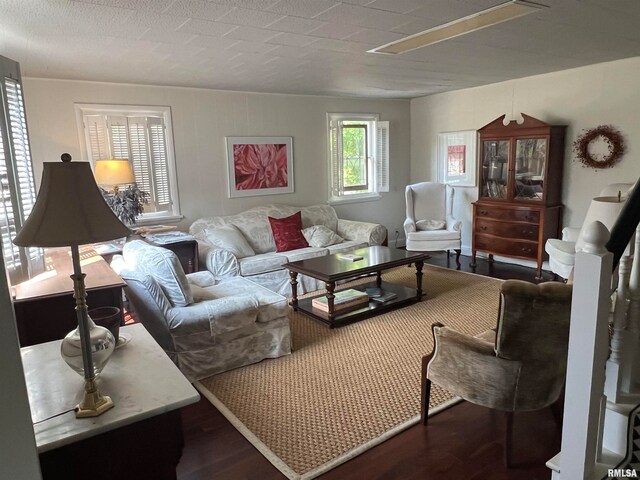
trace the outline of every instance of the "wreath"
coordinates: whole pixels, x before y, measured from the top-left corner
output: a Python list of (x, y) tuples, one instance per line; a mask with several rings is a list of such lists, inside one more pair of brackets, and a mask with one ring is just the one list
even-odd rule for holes
[[(620, 159), (625, 152), (625, 148), (623, 136), (617, 129), (610, 125), (601, 125), (583, 132), (573, 144), (573, 149), (578, 159), (582, 162), (584, 166), (594, 168), (612, 168)], [(608, 145), (608, 154), (600, 158), (595, 157), (589, 151), (589, 145), (599, 138), (602, 138)]]

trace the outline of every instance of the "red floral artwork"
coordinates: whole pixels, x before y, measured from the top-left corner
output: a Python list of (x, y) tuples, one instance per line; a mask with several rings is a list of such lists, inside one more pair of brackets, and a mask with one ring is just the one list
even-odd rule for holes
[(249, 190), (288, 187), (287, 144), (235, 144), (233, 148), (233, 156), (236, 190)]

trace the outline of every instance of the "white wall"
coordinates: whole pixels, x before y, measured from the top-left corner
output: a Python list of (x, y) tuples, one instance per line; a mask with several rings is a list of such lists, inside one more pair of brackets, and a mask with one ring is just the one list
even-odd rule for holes
[[(411, 101), (411, 182), (435, 180), (437, 176), (436, 151), (437, 133), (466, 130), (476, 130), (505, 113), (508, 120), (522, 112), (551, 124), (567, 125), (563, 181), (564, 226), (580, 226), (585, 216), (590, 200), (607, 184), (622, 182), (633, 182), (640, 177), (640, 124), (638, 120), (640, 100), (640, 57), (590, 66), (415, 99)], [(572, 144), (584, 129), (592, 128), (602, 124), (612, 124), (622, 132), (626, 140), (627, 152), (614, 169), (596, 170), (582, 167), (572, 152)], [(471, 246), (472, 201), (477, 200), (477, 187), (459, 187), (454, 212), (463, 222), (463, 248), (466, 252)]]
[[(409, 178), (410, 148), (410, 102), (405, 100), (387, 100), (246, 93), (187, 88), (162, 87), (26, 78), (24, 84), (26, 107), (36, 178), (39, 183), (43, 161), (57, 161), (63, 152), (70, 152), (75, 159), (82, 157), (73, 103), (93, 103), (147, 105), (167, 105), (171, 107), (181, 210), (186, 219), (179, 225), (182, 230), (199, 217), (235, 213), (259, 204), (278, 203), (303, 206), (327, 202), (328, 197), (328, 174), (326, 116), (327, 112), (380, 113), (380, 119), (390, 121), (391, 191), (378, 201), (335, 207), (342, 218), (374, 221), (386, 225), (393, 239), (393, 229), (401, 227), (404, 220), (404, 187)], [(295, 193), (278, 195), (229, 199), (227, 193), (225, 136), (293, 136)]]

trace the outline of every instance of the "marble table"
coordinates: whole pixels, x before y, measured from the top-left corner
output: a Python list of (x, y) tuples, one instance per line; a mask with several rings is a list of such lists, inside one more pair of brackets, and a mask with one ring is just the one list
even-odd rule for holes
[[(122, 457), (107, 467), (100, 465), (104, 478), (175, 478), (175, 467), (182, 451), (182, 432), (178, 408), (199, 401), (199, 394), (140, 323), (120, 328), (121, 337), (131, 339), (116, 350), (98, 379), (100, 392), (110, 396), (116, 406), (98, 417), (77, 419), (73, 411), (33, 425), (44, 478), (62, 474), (67, 478), (79, 478), (85, 475), (87, 466), (96, 461), (96, 448), (112, 454), (119, 450)], [(83, 379), (66, 365), (60, 355), (60, 340), (21, 348), (33, 423), (73, 408), (82, 398)]]

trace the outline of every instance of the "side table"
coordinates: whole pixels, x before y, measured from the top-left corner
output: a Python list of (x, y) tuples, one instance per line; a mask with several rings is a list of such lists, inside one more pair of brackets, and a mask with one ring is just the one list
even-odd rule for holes
[(115, 407), (98, 417), (77, 419), (72, 411), (41, 422), (39, 421), (73, 408), (81, 398), (83, 379), (65, 364), (59, 353), (60, 341), (54, 341), (21, 349), (37, 447), (39, 453), (43, 479), (79, 480), (84, 478), (129, 480), (140, 479), (174, 480), (183, 445), (182, 429), (179, 408), (198, 401), (200, 396), (141, 324), (121, 327), (121, 336), (130, 338), (129, 342), (116, 350), (98, 379), (101, 392), (112, 397)]

